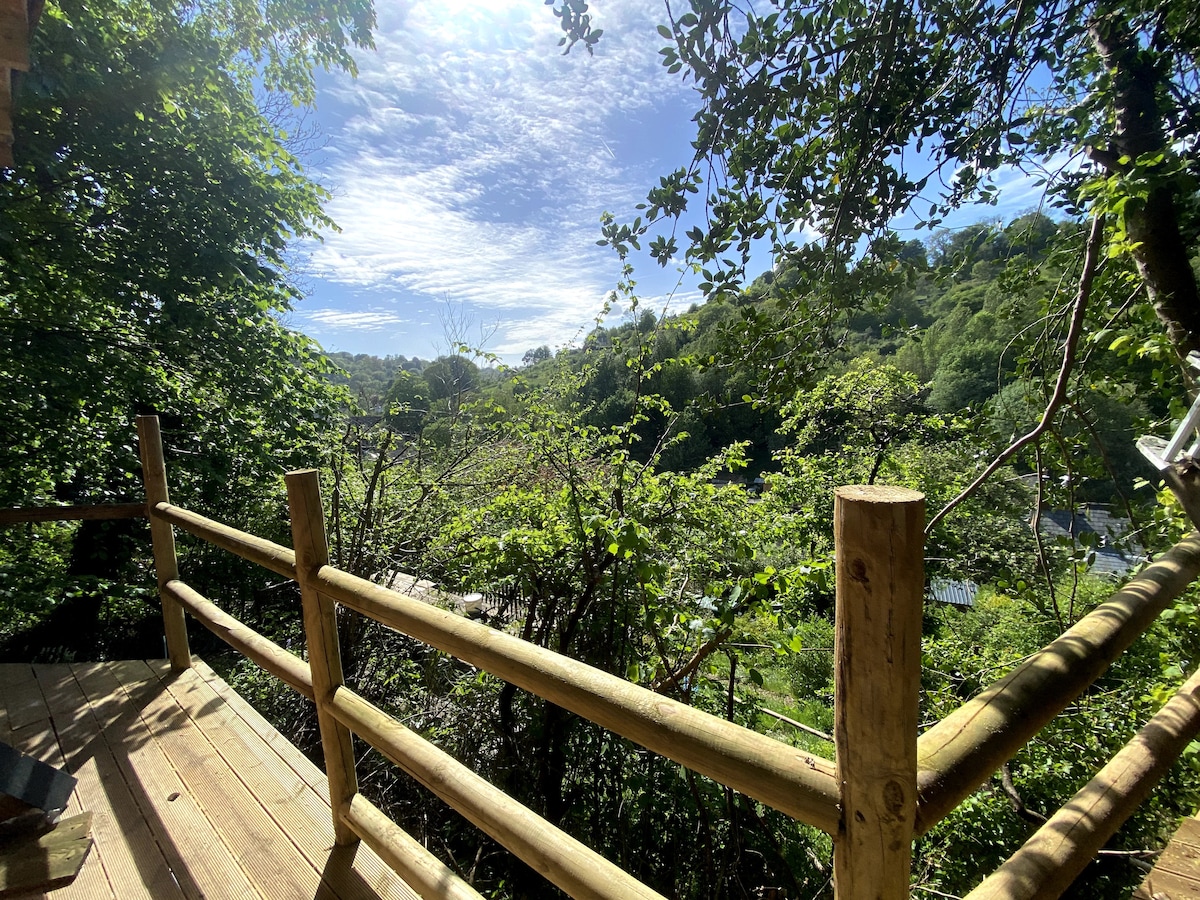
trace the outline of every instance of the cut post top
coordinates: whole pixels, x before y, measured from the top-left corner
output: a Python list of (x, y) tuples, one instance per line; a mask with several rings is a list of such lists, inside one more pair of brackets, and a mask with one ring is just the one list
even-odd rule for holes
[(926, 496), (921, 492), (906, 488), (888, 485), (849, 485), (835, 489), (835, 496), (851, 501), (865, 503), (899, 504), (923, 501)]

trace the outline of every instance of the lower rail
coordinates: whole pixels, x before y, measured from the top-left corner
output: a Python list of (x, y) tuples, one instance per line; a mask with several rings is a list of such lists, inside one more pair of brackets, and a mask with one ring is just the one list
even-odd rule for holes
[(588, 900), (666, 900), (657, 893), (577, 840), (566, 834), (442, 751), (346, 687), (338, 687), (326, 708), (350, 731), (357, 734), (479, 828), (572, 897)]
[(1014, 855), (963, 900), (1048, 900), (1059, 897), (1091, 861), (1107, 841), (1144, 800), (1200, 731), (1200, 670), (1196, 671), (1180, 690), (1089, 783), (1043, 825)]
[(397, 593), (326, 565), (316, 575), (317, 588), (346, 606), (529, 691), (672, 760), (832, 835), (839, 829), (839, 793), (832, 762), (694, 708), (544, 648)]

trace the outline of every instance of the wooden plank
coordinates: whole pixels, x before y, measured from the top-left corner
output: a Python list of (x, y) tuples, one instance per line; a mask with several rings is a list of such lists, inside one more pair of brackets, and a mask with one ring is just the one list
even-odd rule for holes
[(69, 667), (38, 667), (37, 676), (54, 720), (67, 767), (77, 778), (76, 796), (83, 808), (92, 812), (96, 855), (111, 885), (119, 886), (121, 900), (179, 900), (183, 895), (126, 782), (86, 698)]
[[(58, 768), (65, 767), (49, 711), (29, 665), (12, 666), (6, 674), (7, 680), (0, 688), (10, 727), (11, 746), (39, 761)], [(67, 811), (78, 812), (77, 803), (68, 803)]]
[(324, 881), (342, 898), (395, 898), (399, 900), (414, 900), (416, 894), (371, 852), (364, 848), (353, 856), (353, 866), (348, 868), (339, 862), (344, 856), (331, 857), (330, 850), (334, 836), (327, 794), (316, 791), (283, 761), (273, 748), (249, 727), (234, 708), (221, 700), (208, 682), (197, 673), (189, 672), (176, 679), (169, 687), (172, 694), (262, 806), (283, 833), (288, 836), (318, 872), (324, 872)]
[[(274, 751), (281, 762), (323, 799), (329, 796), (326, 778), (313, 762), (279, 732), (254, 708), (201, 660), (196, 659), (194, 669), (208, 685), (241, 719), (244, 725)], [(353, 868), (371, 885), (390, 884), (391, 869), (374, 853), (362, 847), (353, 857)], [(393, 889), (403, 896), (409, 896), (410, 887), (397, 885)], [(335, 851), (331, 856), (331, 861), (336, 861), (340, 855)], [(381, 896), (389, 896), (380, 889)]]
[[(67, 900), (92, 900), (96, 898), (107, 900), (117, 895), (97, 850), (93, 849), (82, 862), (82, 868), (68, 887), (56, 889), (53, 896)], [(70, 676), (69, 667), (64, 665), (51, 666), (35, 666), (33, 671), (51, 723), (47, 733), (53, 733), (55, 739), (52, 751), (42, 760), (74, 775), (63, 744), (62, 725), (56, 720), (53, 694), (47, 692), (41, 681), (43, 672), (52, 677)], [(68, 816), (76, 816), (85, 812), (93, 818), (88, 823), (94, 841), (95, 833), (94, 820), (96, 815), (89, 805), (85, 805), (78, 780), (79, 775), (75, 775), (77, 782), (64, 814)], [(68, 714), (66, 721), (71, 722), (75, 716)]]
[(1133, 895), (1136, 900), (1200, 900), (1200, 880), (1168, 872), (1161, 872), (1156, 869), (1146, 879), (1143, 884)]
[(1200, 900), (1200, 822), (1193, 818), (1185, 819), (1163, 853), (1157, 861), (1152, 872), (1133, 894), (1134, 900)]
[[(112, 672), (132, 694), (142, 693), (146, 699), (141, 715), (146, 727), (171, 760), (183, 785), (230, 848), (260, 895), (265, 898), (321, 897), (320, 874), (279, 831), (261, 806), (226, 764), (205, 736), (143, 662), (129, 661), (112, 663)], [(144, 691), (148, 680), (159, 686), (160, 690)]]
[(48, 719), (48, 714), (34, 675), (32, 666), (28, 664), (7, 664), (0, 671), (0, 688), (3, 692), (7, 712), (8, 726), (14, 734), (30, 725)]
[(835, 758), (841, 791), (842, 826), (834, 842), (834, 887), (837, 900), (908, 900), (916, 812), (918, 715), (921, 672), (921, 640), (924, 585), (923, 559), (925, 514), (924, 495), (913, 490), (877, 485), (839, 487), (835, 492), (834, 525), (836, 568), (835, 721)]
[(259, 803), (278, 829), (289, 838), (318, 872), (326, 860), (312, 850), (323, 847), (326, 852), (333, 841), (333, 832), (328, 803), (289, 769), (281, 766), (278, 755), (255, 735), (240, 732), (241, 718), (221, 700), (200, 677), (179, 677), (168, 686), (170, 693), (236, 777)]
[(78, 874), (92, 847), (93, 842), (90, 833), (92, 817), (89, 812), (62, 821), (47, 833), (7, 842), (0, 846), (0, 896), (10, 896), (18, 892), (25, 893), (41, 889), (50, 889), (56, 885), (72, 881)]
[(231, 709), (235, 710), (246, 725), (271, 748), (290, 769), (322, 797), (328, 797), (328, 784), (325, 777), (313, 762), (285, 737), (241, 696), (235, 691), (203, 661), (196, 657), (194, 661), (194, 668), (212, 689)]
[(1194, 847), (1200, 848), (1200, 821), (1195, 818), (1188, 818), (1182, 822), (1172, 841)]
[(156, 695), (152, 684), (134, 696), (127, 694), (108, 665), (76, 666), (75, 675), (103, 729), (104, 737), (114, 754), (123, 777), (170, 866), (185, 896), (192, 900), (258, 898), (262, 896), (238, 863), (235, 851), (226, 844), (172, 764), (146, 720), (154, 715), (142, 708)]

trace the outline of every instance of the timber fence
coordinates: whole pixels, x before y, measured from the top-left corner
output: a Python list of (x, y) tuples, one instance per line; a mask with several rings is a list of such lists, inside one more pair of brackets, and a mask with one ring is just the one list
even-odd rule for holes
[[(507, 795), (353, 691), (343, 680), (335, 611), (338, 603), (517, 686), (834, 837), (834, 891), (838, 900), (898, 900), (909, 896), (912, 840), (944, 818), (1088, 687), (1200, 575), (1200, 535), (1193, 534), (1173, 547), (1060, 637), (918, 736), (922, 620), (924, 497), (911, 490), (879, 486), (844, 486), (835, 494), (836, 611), (834, 760), (811, 754), (475, 621), (329, 566), (325, 518), (315, 469), (286, 475), (294, 547), (287, 548), (171, 504), (157, 418), (138, 417), (146, 500), (143, 504), (0, 511), (0, 524), (56, 519), (149, 516), (169, 657), (177, 671), (191, 666), (185, 612), (316, 705), (338, 844), (364, 840), (425, 898), (466, 898), (480, 895), (359, 793), (350, 735), (357, 735), (567, 894), (579, 898), (657, 898), (659, 894)], [(1198, 671), (1113, 759), (996, 871), (968, 895), (968, 900), (1019, 900), (1059, 897), (1200, 731), (1200, 678)], [(239, 622), (181, 580), (174, 544), (175, 527), (299, 583), (308, 651), (307, 662)]]

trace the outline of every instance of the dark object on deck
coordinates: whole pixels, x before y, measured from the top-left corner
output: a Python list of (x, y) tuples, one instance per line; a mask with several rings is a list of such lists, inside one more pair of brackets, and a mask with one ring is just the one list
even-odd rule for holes
[(20, 752), (0, 741), (0, 825), (18, 816), (24, 816), (33, 811), (41, 811), (47, 824), (53, 825), (66, 807), (77, 780), (70, 775)]

